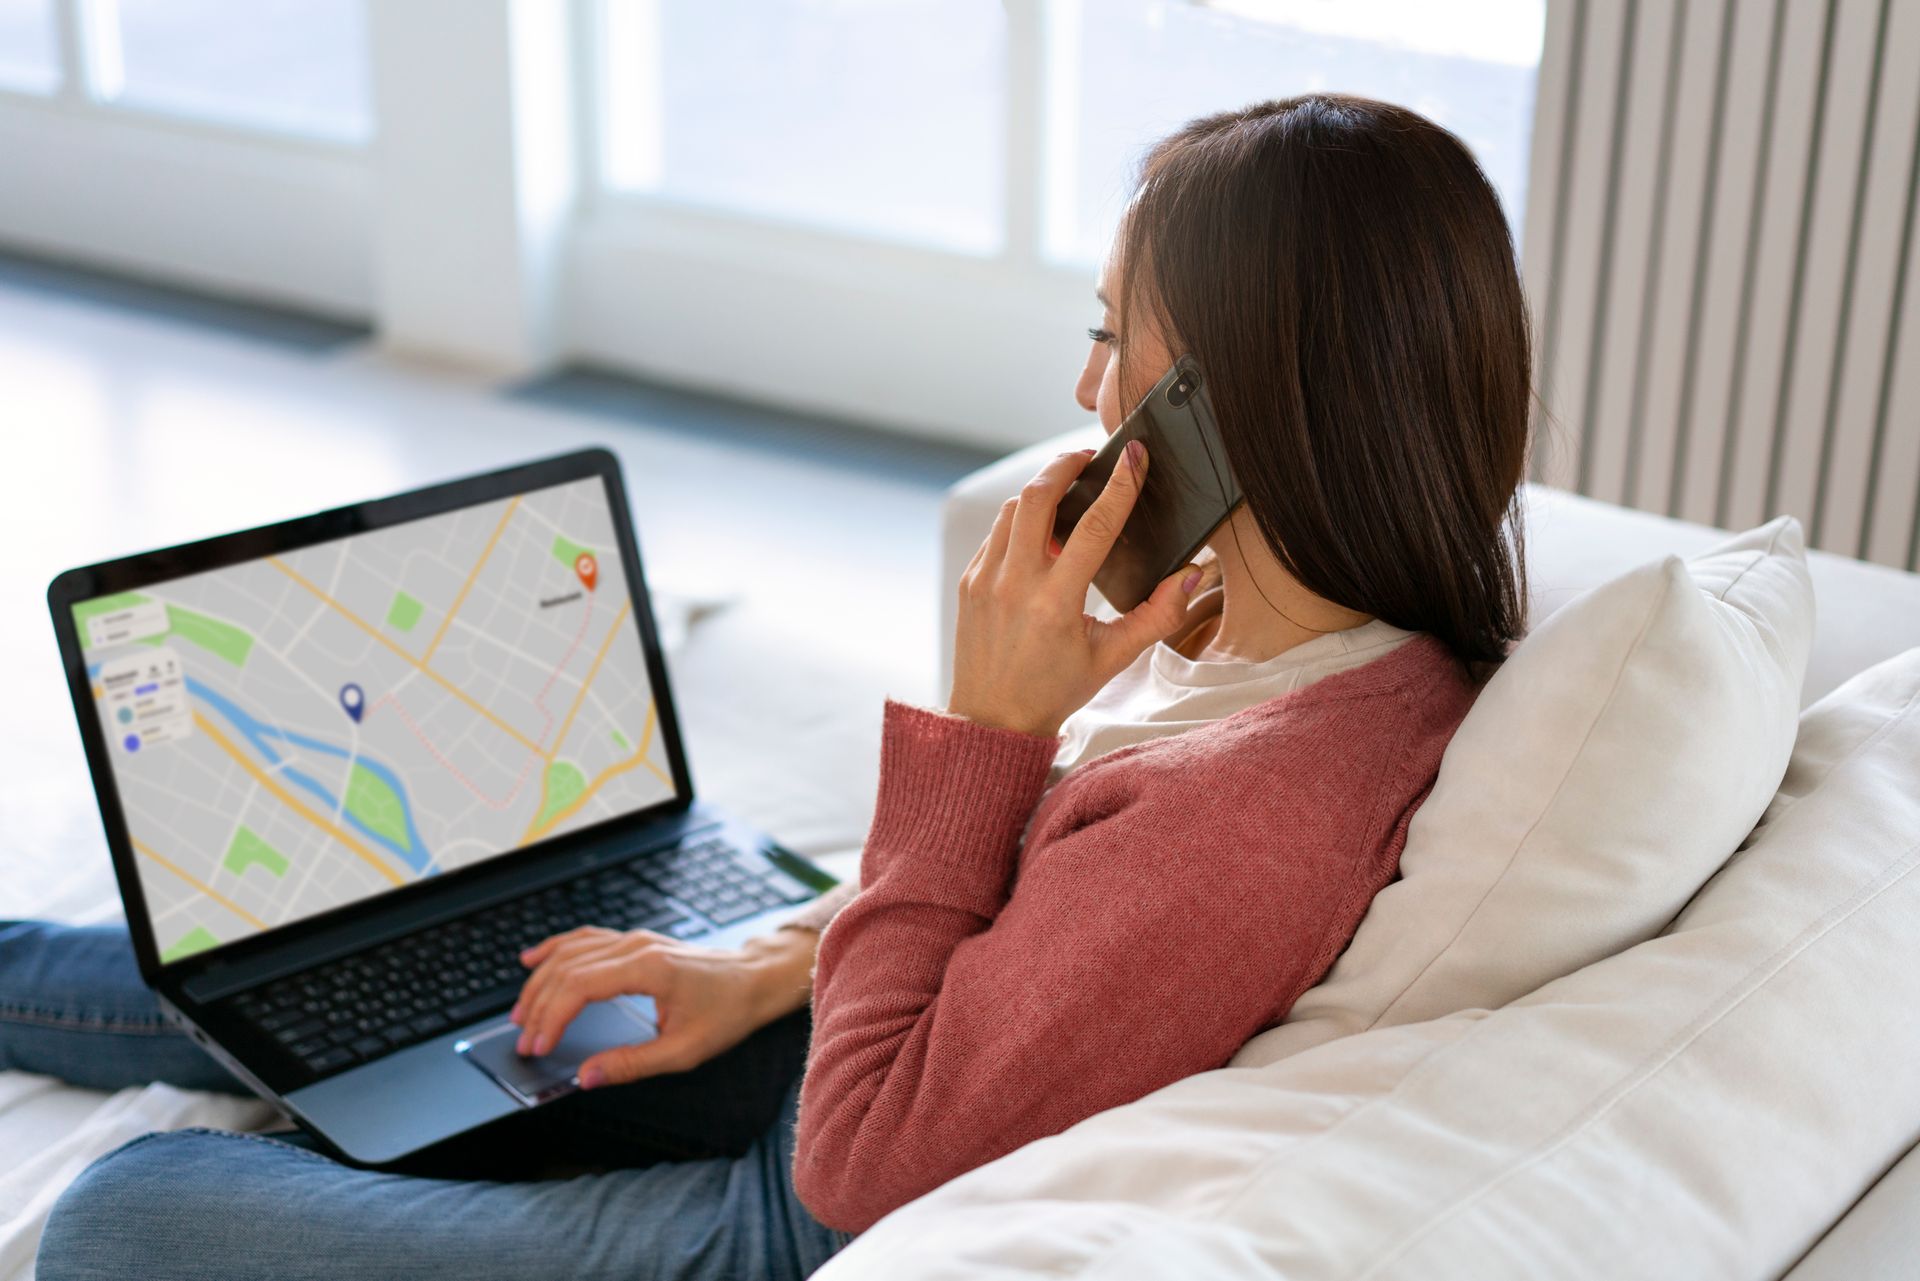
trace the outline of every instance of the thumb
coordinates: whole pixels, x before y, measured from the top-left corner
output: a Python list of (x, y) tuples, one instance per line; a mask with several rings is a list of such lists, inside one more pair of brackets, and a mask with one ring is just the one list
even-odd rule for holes
[(582, 1088), (591, 1089), (599, 1086), (629, 1083), (649, 1076), (686, 1070), (681, 1058), (680, 1038), (670, 1038), (663, 1034), (645, 1042), (617, 1047), (599, 1052), (583, 1062), (577, 1075)]
[(1187, 618), (1192, 594), (1204, 577), (1199, 565), (1189, 563), (1161, 581), (1149, 597), (1110, 625), (1118, 645), (1129, 661), (1149, 645), (1173, 633)]

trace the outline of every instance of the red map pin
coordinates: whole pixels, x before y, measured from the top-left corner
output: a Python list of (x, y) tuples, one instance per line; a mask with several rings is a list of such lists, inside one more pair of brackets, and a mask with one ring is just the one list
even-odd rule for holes
[(591, 553), (583, 552), (575, 560), (576, 573), (586, 588), (590, 591), (595, 590), (597, 579), (597, 560)]

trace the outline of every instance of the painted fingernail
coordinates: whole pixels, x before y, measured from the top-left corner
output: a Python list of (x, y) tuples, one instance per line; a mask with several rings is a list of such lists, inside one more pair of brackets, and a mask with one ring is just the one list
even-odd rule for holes
[(523, 1031), (516, 1043), (516, 1053), (524, 1057), (529, 1055), (530, 1051), (529, 1038), (529, 1034)]
[(1183, 578), (1180, 585), (1183, 592), (1191, 593), (1202, 577), (1202, 571), (1196, 568), (1189, 571)]
[(522, 1008), (521, 1004), (516, 1004), (509, 1013), (509, 1022), (517, 1025), (521, 1022)]
[(579, 1075), (580, 1086), (584, 1089), (590, 1089), (605, 1084), (604, 1070), (597, 1066), (589, 1066), (582, 1069)]
[(1130, 465), (1137, 468), (1143, 458), (1145, 451), (1143, 443), (1138, 438), (1128, 442), (1125, 449)]

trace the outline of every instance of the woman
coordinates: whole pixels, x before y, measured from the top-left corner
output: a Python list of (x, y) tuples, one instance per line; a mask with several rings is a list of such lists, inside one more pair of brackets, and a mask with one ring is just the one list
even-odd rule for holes
[[(1100, 281), (1105, 312), (1075, 394), (1110, 432), (1180, 352), (1207, 371), (1228, 459), (1248, 498), (1212, 536), (1202, 560), (1113, 623), (1081, 614), (1088, 585), (1153, 463), (1122, 467), (1063, 548), (1049, 537), (1054, 508), (1087, 452), (1055, 457), (1002, 510), (960, 582), (954, 683), (943, 713), (886, 700), (878, 796), (855, 894), (839, 892), (773, 940), (725, 954), (639, 932), (571, 931), (527, 952), (532, 974), (513, 1016), (530, 1051), (552, 1043), (585, 1002), (623, 992), (652, 993), (664, 1019), (659, 1039), (589, 1061), (581, 1093), (403, 1173), (356, 1170), (283, 1139), (192, 1131), (141, 1138), (92, 1165), (55, 1205), (38, 1264), (45, 1281), (74, 1276), (804, 1276), (887, 1211), (1001, 1154), (1225, 1060), (1323, 975), (1395, 868), (1408, 824), (1485, 672), (1524, 630), (1516, 497), (1528, 449), (1530, 337), (1509, 234), (1493, 191), (1459, 140), (1411, 111), (1323, 93), (1200, 118), (1152, 148)], [(163, 1061), (201, 1085), (219, 1075), (185, 1042), (160, 1033), (122, 937), (22, 924), (0, 946), (1, 1066), (85, 1065), (95, 1084), (152, 1078)], [(113, 1019), (151, 1034), (131, 1050), (98, 1033)], [(744, 1119), (765, 1127), (740, 1150), (718, 1151)]]

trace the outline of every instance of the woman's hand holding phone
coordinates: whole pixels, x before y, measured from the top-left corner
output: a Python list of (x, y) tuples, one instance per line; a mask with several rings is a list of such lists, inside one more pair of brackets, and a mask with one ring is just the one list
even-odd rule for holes
[(1104, 489), (1056, 553), (1052, 533), (1058, 503), (1094, 450), (1059, 454), (1000, 509), (989, 535), (960, 577), (953, 685), (946, 710), (980, 723), (1043, 736), (1056, 735), (1064, 721), (1149, 646), (1175, 632), (1187, 619), (1191, 592), (1201, 574), (1192, 564), (1163, 579), (1148, 598), (1115, 621), (1099, 620), (1084, 611), (1093, 578), (1121, 532), (1144, 483), (1149, 462), (1144, 446), (1136, 440), (1126, 455), (1130, 465), (1115, 467)]

